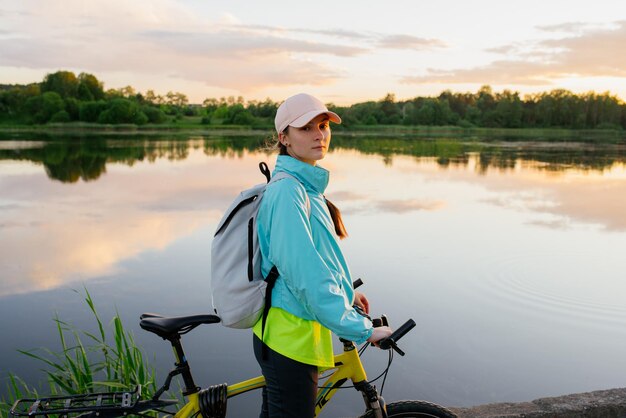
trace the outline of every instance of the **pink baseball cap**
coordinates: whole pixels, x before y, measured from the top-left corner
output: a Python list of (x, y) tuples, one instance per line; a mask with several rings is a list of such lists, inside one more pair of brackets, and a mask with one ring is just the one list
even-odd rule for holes
[(318, 99), (308, 94), (300, 93), (288, 98), (278, 107), (275, 119), (275, 126), (278, 133), (284, 131), (289, 125), (297, 128), (305, 125), (320, 114), (327, 114), (330, 120), (336, 123), (341, 123), (341, 119), (336, 113), (329, 111), (325, 105)]

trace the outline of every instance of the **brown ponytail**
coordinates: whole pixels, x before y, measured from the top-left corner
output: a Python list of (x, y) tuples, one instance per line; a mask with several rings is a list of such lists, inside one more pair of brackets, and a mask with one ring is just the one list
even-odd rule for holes
[(342, 239), (347, 238), (348, 234), (344, 224), (342, 218), (340, 211), (332, 202), (325, 198), (325, 201), (330, 213), (335, 229), (335, 231), (339, 238)]

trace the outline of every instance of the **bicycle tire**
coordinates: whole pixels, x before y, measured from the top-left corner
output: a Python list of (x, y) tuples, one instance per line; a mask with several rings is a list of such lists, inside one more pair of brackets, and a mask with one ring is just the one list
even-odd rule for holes
[[(455, 414), (446, 408), (436, 404), (425, 401), (406, 400), (404, 401), (393, 402), (387, 405), (387, 414), (388, 418), (458, 418)], [(374, 418), (374, 411), (369, 411), (359, 418)]]

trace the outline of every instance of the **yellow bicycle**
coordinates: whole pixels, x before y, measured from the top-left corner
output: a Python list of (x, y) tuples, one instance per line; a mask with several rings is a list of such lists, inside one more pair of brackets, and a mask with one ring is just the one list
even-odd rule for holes
[[(165, 317), (155, 314), (142, 314), (140, 325), (143, 329), (156, 334), (171, 343), (176, 359), (175, 367), (168, 375), (164, 383), (151, 399), (141, 399), (141, 388), (126, 392), (111, 392), (17, 400), (10, 411), (13, 416), (30, 417), (51, 417), (110, 418), (136, 415), (141, 416), (153, 411), (181, 418), (225, 418), (228, 399), (243, 393), (261, 388), (266, 384), (262, 375), (233, 385), (221, 384), (202, 389), (195, 384), (190, 367), (182, 347), (181, 336), (200, 325), (220, 322), (220, 318), (214, 315), (207, 314), (179, 317)], [(369, 344), (365, 344), (359, 351), (353, 342), (341, 339), (343, 352), (334, 356), (334, 368), (325, 371), (324, 383), (318, 388), (315, 412), (317, 417), (339, 389), (348, 381), (362, 394), (365, 404), (365, 412), (361, 417), (374, 418), (420, 417), (455, 418), (455, 414), (443, 407), (426, 401), (408, 400), (386, 404), (374, 385), (368, 379), (359, 356)], [(415, 326), (415, 321), (409, 320), (395, 331), (390, 337), (379, 342), (379, 348), (389, 350), (389, 365), (393, 357), (393, 351), (405, 355), (396, 342)], [(177, 411), (170, 411), (178, 401), (160, 398), (169, 388), (173, 378), (179, 375), (183, 378), (184, 388), (183, 394), (188, 402)], [(373, 319), (375, 326), (386, 325), (386, 317)], [(389, 366), (382, 374), (389, 372)]]

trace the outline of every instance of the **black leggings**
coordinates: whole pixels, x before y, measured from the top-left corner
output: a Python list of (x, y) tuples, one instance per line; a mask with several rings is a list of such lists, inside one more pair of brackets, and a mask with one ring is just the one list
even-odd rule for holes
[(256, 358), (262, 369), (262, 373), (266, 380), (266, 385), (263, 389), (263, 403), (260, 418), (314, 418), (315, 402), (318, 380), (318, 367), (293, 360), (278, 353), (266, 346), (266, 358), (263, 359), (262, 352), (263, 342), (254, 334), (253, 345)]

